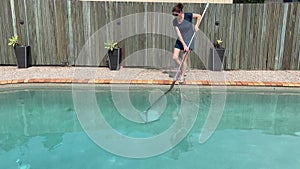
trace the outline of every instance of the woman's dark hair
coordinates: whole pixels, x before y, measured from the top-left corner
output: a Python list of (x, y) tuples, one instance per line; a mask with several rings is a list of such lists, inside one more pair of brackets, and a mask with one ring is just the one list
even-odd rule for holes
[(182, 12), (183, 8), (183, 4), (182, 3), (178, 3), (177, 5), (173, 7), (172, 12), (178, 12), (178, 13)]

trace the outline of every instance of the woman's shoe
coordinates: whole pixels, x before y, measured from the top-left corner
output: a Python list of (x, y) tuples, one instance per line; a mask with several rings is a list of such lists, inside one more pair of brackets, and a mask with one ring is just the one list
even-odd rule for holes
[(186, 81), (185, 80), (184, 78), (180, 78), (179, 81), (180, 84), (182, 84)]

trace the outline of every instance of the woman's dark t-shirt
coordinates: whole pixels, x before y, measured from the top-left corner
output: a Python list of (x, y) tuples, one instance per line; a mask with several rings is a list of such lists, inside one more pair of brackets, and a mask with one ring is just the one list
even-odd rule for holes
[[(173, 21), (173, 26), (177, 26), (178, 27), (183, 39), (188, 47), (188, 43), (189, 44), (192, 37), (194, 33), (194, 29), (193, 27), (192, 20), (193, 14), (191, 13), (184, 13), (184, 19), (182, 23), (178, 23), (177, 19), (175, 18)], [(191, 48), (193, 49), (193, 42), (190, 47)]]

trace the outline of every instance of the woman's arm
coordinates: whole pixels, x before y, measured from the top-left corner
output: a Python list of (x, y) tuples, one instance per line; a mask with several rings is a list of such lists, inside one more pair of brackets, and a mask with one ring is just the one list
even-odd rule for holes
[(199, 14), (193, 13), (193, 18), (197, 19), (194, 30), (195, 30), (196, 33), (199, 29), (199, 26), (201, 21), (201, 17), (203, 17)]
[(176, 25), (175, 27), (175, 31), (178, 37), (179, 41), (183, 44), (184, 50), (184, 51), (188, 51), (189, 49), (187, 45), (184, 41), (179, 29)]

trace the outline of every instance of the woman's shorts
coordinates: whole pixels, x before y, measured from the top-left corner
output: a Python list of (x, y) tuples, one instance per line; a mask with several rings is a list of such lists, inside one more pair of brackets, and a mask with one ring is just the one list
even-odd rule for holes
[[(184, 50), (184, 48), (181, 42), (177, 39), (175, 44), (175, 48), (182, 50)], [(193, 40), (189, 48), (191, 50), (195, 49), (194, 48), (194, 40)], [(188, 45), (188, 44), (187, 43), (187, 45)]]

